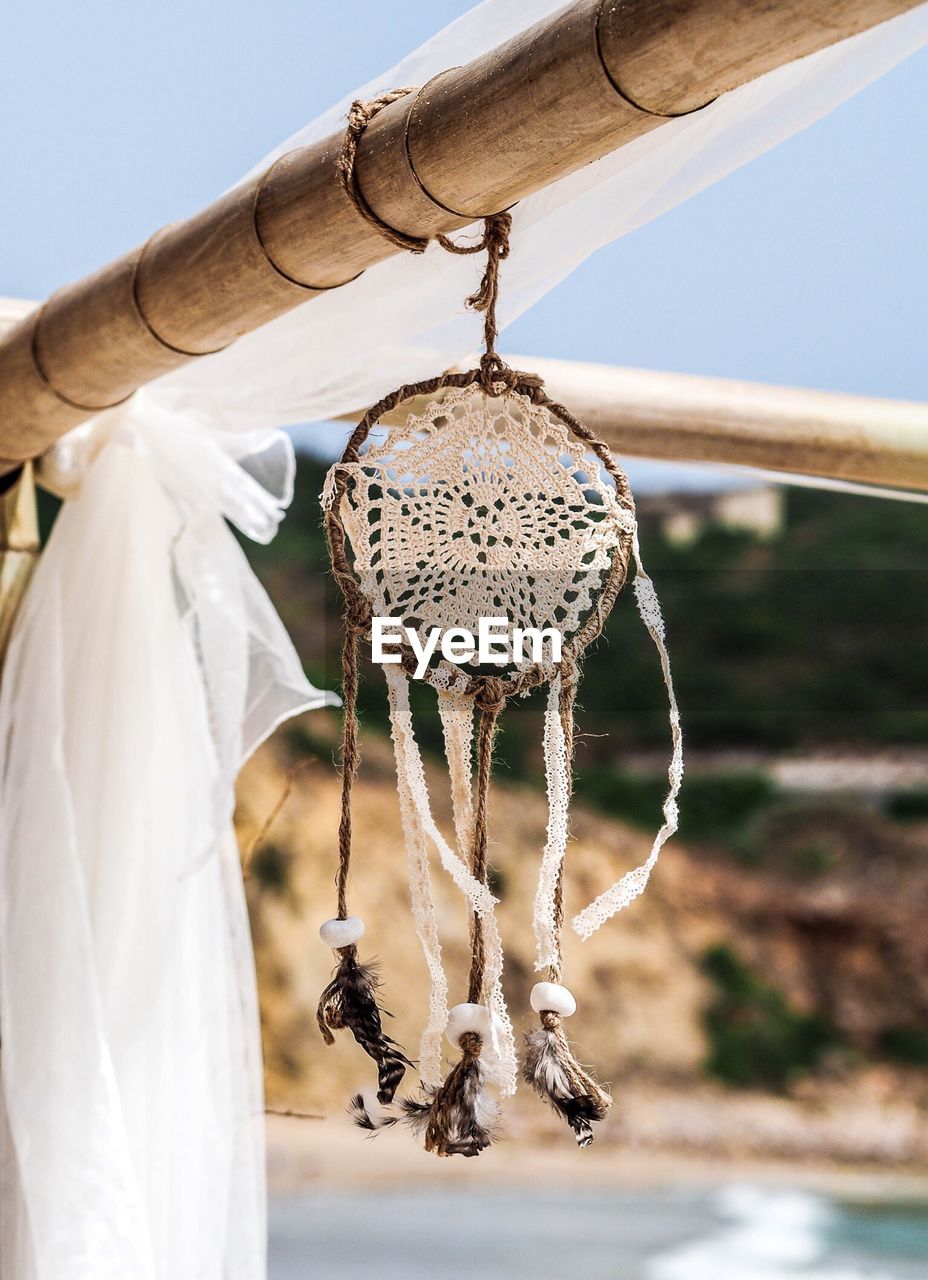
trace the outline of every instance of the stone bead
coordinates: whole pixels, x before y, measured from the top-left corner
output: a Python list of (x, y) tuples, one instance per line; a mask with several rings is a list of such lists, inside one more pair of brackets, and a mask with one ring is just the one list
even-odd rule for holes
[(531, 1008), (537, 1012), (551, 1012), (556, 1013), (563, 1017), (571, 1017), (576, 1011), (576, 1001), (571, 992), (565, 987), (559, 984), (548, 982), (539, 982), (533, 986), (530, 998)]
[(360, 918), (351, 916), (344, 919), (333, 918), (322, 924), (319, 930), (319, 936), (325, 944), (336, 950), (356, 943), (363, 935), (365, 931), (364, 923)]
[(446, 1028), (446, 1036), (450, 1044), (455, 1048), (459, 1048), (460, 1037), (467, 1032), (476, 1032), (486, 1040), (490, 1033), (490, 1016), (488, 1006), (471, 1003), (462, 1003), (453, 1007), (449, 1012)]

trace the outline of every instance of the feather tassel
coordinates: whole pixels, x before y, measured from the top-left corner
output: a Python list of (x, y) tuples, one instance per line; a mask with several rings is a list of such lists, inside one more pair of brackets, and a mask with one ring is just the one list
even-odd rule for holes
[(365, 1088), (351, 1098), (347, 1109), (349, 1117), (356, 1126), (373, 1134), (398, 1122), (401, 1116), (381, 1104), (375, 1090), (371, 1088)]
[(482, 1037), (469, 1031), (460, 1037), (462, 1056), (441, 1086), (426, 1090), (421, 1100), (403, 1099), (400, 1105), (407, 1123), (417, 1136), (424, 1135), (426, 1150), (443, 1157), (458, 1155), (472, 1158), (492, 1144), (499, 1121), (499, 1109), (487, 1092), (484, 1068), (480, 1060)]
[(526, 1035), (526, 1050), (523, 1074), (526, 1081), (563, 1118), (574, 1133), (579, 1147), (584, 1148), (593, 1141), (592, 1124), (605, 1119), (612, 1102), (610, 1095), (577, 1063), (563, 1029), (560, 1015), (545, 1011), (541, 1016), (541, 1026)]
[(373, 968), (359, 963), (355, 945), (339, 949), (339, 963), (332, 980), (322, 993), (317, 1011), (317, 1021), (326, 1045), (334, 1044), (333, 1031), (348, 1029), (362, 1049), (376, 1062), (378, 1069), (377, 1101), (384, 1106), (392, 1101), (408, 1066), (412, 1065), (399, 1045), (384, 1033), (382, 1023), (383, 1013), (374, 995), (380, 983)]

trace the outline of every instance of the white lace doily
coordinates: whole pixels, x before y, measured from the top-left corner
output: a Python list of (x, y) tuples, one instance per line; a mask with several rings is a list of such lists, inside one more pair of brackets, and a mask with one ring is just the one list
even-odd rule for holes
[(340, 508), (361, 589), (376, 614), (400, 618), (423, 637), (432, 627), (477, 629), (480, 618), (504, 617), (520, 627), (557, 627), (566, 642), (580, 629), (617, 555), (626, 565), (635, 521), (631, 501), (590, 451), (551, 410), (510, 389), (488, 398), (478, 385), (448, 389), (441, 401), (430, 401), (421, 413), (410, 415), (402, 427), (391, 427), (384, 442), (370, 444), (358, 463), (340, 464), (351, 476)]

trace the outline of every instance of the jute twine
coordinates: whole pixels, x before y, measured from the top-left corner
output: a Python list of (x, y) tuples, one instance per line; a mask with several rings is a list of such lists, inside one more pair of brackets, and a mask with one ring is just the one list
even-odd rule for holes
[[(484, 315), (484, 351), (477, 368), (464, 372), (450, 372), (399, 387), (371, 407), (358, 424), (334, 473), (334, 481), (325, 521), (333, 571), (344, 598), (343, 689), (344, 713), (341, 810), (339, 829), (338, 916), (347, 916), (347, 891), (351, 853), (351, 796), (359, 761), (357, 702), (360, 639), (370, 637), (372, 606), (362, 592), (349, 560), (341, 509), (353, 464), (358, 463), (369, 434), (384, 416), (409, 399), (432, 396), (445, 389), (479, 385), (488, 398), (510, 391), (547, 410), (592, 452), (614, 482), (619, 503), (631, 512), (633, 504), (628, 482), (606, 446), (564, 406), (548, 398), (539, 376), (511, 369), (496, 352), (500, 265), (510, 252), (511, 215), (505, 211), (486, 216), (481, 240), (463, 246), (442, 235), (435, 237), (446, 251), (457, 254), (487, 253), (487, 264), (479, 285), (466, 304)], [(631, 546), (631, 533), (624, 535), (594, 604), (579, 630), (565, 641), (559, 666), (537, 663), (506, 676), (461, 674), (460, 693), (473, 698), (481, 717), (477, 731), (474, 828), (470, 862), (472, 875), (484, 885), (487, 879), (487, 804), (493, 744), (499, 716), (507, 701), (551, 680), (557, 671), (562, 677), (562, 716), (568, 743), (573, 743), (572, 710), (579, 663), (585, 650), (599, 635), (624, 583)], [(349, 112), (348, 125), (336, 165), (342, 186), (358, 213), (396, 247), (423, 254), (430, 240), (409, 235), (383, 222), (366, 202), (357, 181), (356, 160), (360, 139), (376, 113), (414, 91), (408, 88), (390, 91), (369, 102), (356, 101)], [(475, 914), (471, 924), (472, 955), (468, 999), (475, 1004), (483, 1000), (484, 944), (481, 921)], [(417, 658), (404, 642), (399, 655), (406, 674), (413, 677)], [(561, 880), (555, 893), (558, 931), (563, 914)], [(549, 972), (552, 982), (560, 979), (560, 962)]]

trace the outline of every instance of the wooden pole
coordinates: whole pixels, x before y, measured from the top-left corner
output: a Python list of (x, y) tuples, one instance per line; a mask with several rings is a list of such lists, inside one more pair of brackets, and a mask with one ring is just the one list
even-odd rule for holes
[[(361, 140), (356, 169), (365, 202), (389, 225), (420, 237), (455, 229), (519, 200), (680, 114), (690, 112), (749, 79), (908, 10), (919, 0), (653, 0), (580, 0), (467, 65), (446, 71), (378, 116)], [(65, 431), (98, 410), (117, 404), (146, 382), (191, 359), (212, 352), (327, 288), (336, 287), (396, 251), (350, 204), (336, 180), (334, 162), (340, 135), (283, 156), (266, 173), (244, 184), (194, 217), (158, 231), (145, 245), (59, 293), (0, 341), (0, 460), (0, 472), (41, 452)]]
[(808, 476), (928, 491), (928, 404), (668, 373), (584, 366), (564, 367), (564, 362), (544, 362), (552, 394), (564, 395), (575, 411), (618, 452), (659, 459), (732, 464)]
[(723, 379), (520, 356), (506, 356), (512, 367), (541, 374), (551, 398), (565, 403), (617, 453), (670, 461), (732, 464), (801, 475), (928, 492), (928, 404), (774, 386)]
[(37, 560), (39, 548), (37, 510), (31, 463), (27, 462), (18, 475), (9, 477), (6, 483), (0, 481), (0, 668), (1, 670), (15, 616)]

